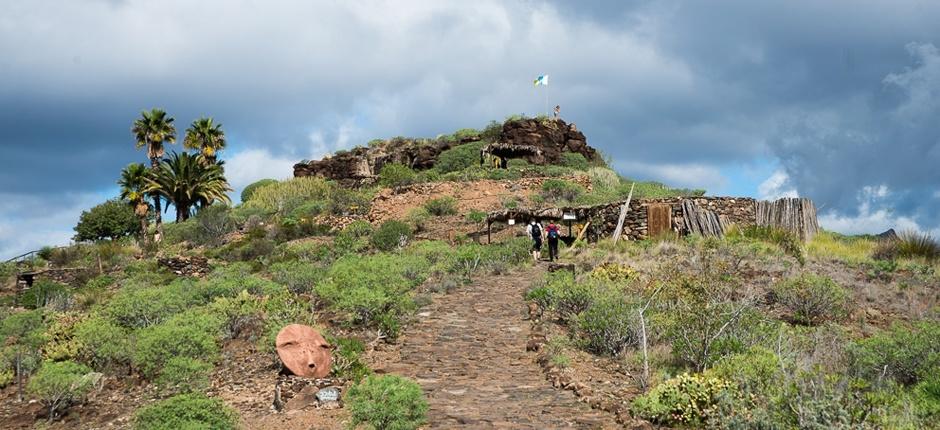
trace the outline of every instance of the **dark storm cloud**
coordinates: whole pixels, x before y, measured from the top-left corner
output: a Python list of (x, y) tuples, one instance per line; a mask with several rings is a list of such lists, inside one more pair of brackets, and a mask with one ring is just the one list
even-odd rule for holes
[[(752, 1), (414, 2), (104, 1), (46, 1), (6, 3), (0, 24), (0, 191), (13, 200), (37, 199), (72, 213), (91, 196), (113, 188), (116, 172), (130, 161), (144, 161), (144, 154), (134, 149), (129, 126), (143, 108), (163, 107), (176, 117), (180, 133), (199, 115), (211, 115), (223, 123), (230, 140), (230, 177), (238, 188), (259, 177), (289, 175), (291, 162), (382, 137), (401, 135), (431, 136), (463, 127), (479, 127), (510, 114), (544, 111), (543, 89), (565, 118), (574, 122), (629, 175), (721, 190), (729, 183), (728, 167), (780, 163), (782, 187), (793, 187), (841, 214), (859, 215), (861, 203), (881, 204), (932, 229), (940, 223), (932, 214), (936, 200), (921, 196), (940, 184), (929, 163), (936, 163), (936, 125), (909, 120), (937, 114), (931, 106), (907, 107), (938, 88), (927, 76), (930, 44), (940, 41), (940, 3), (921, 1), (756, 2)], [(0, 236), (9, 234), (28, 215), (0, 210)], [(552, 75), (549, 88), (532, 88), (531, 79), (542, 72)]]

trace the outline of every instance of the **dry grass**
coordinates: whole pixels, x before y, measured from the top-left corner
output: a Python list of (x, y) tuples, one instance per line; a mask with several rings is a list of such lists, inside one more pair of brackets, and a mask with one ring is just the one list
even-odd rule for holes
[(838, 260), (853, 265), (857, 265), (871, 262), (871, 256), (878, 244), (877, 240), (861, 237), (849, 237), (826, 231), (820, 231), (806, 246), (807, 253), (813, 258), (821, 260)]

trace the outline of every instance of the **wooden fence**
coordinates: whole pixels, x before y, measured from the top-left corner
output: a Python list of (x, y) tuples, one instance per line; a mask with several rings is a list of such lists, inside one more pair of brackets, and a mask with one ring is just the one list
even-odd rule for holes
[(796, 233), (804, 241), (809, 241), (819, 230), (817, 219), (816, 209), (811, 199), (801, 198), (783, 198), (773, 201), (756, 201), (756, 224), (760, 226), (771, 226), (781, 228)]

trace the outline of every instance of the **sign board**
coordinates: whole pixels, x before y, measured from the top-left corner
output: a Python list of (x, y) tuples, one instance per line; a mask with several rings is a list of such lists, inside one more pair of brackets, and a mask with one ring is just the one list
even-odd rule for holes
[(338, 389), (334, 387), (328, 387), (318, 391), (316, 394), (317, 400), (324, 403), (327, 402), (333, 402), (339, 400), (340, 393)]
[(507, 223), (509, 224), (507, 225), (515, 225), (515, 219), (508, 219)]
[(576, 220), (577, 218), (575, 214), (571, 213), (566, 213), (564, 214), (563, 215), (563, 220)]

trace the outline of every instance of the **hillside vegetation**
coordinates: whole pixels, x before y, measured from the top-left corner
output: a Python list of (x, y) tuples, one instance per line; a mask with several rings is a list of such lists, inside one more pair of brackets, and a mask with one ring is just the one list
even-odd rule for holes
[[(417, 428), (427, 422), (428, 404), (415, 380), (372, 372), (374, 352), (395, 347), (419, 311), (437, 296), (532, 264), (529, 239), (519, 229), (506, 231), (490, 246), (475, 241), (487, 211), (510, 208), (601, 204), (625, 199), (634, 184), (633, 198), (705, 194), (621, 177), (604, 163), (567, 153), (562, 165), (539, 166), (512, 159), (506, 169), (479, 166), (481, 146), (493, 141), (496, 124), (437, 138), (459, 140), (474, 133), (482, 139), (445, 150), (433, 168), (417, 171), (400, 164), (385, 164), (375, 184), (352, 188), (318, 177), (260, 181), (246, 188), (236, 206), (222, 196), (228, 188), (219, 154), (225, 144), (220, 125), (203, 118), (194, 122), (185, 140), (194, 153), (164, 155), (163, 144), (173, 143), (172, 119), (151, 110), (134, 127), (153, 167), (132, 163), (120, 176), (121, 196), (84, 213), (76, 228), (81, 244), (44, 249), (28, 261), (0, 264), (0, 421), (4, 428), (117, 426), (136, 429), (269, 427), (292, 419), (270, 410), (281, 367), (274, 350), (274, 336), (286, 324), (307, 324), (319, 329), (334, 347), (333, 381), (343, 388), (348, 408), (306, 416), (303, 426), (337, 428), (353, 423), (372, 428)], [(805, 245), (787, 232), (739, 227), (720, 239), (695, 237), (626, 242), (575, 243), (562, 254), (573, 267), (537, 278), (517, 305), (535, 304), (534, 324), (548, 335), (540, 354), (550, 374), (611, 382), (596, 389), (633, 418), (676, 428), (929, 428), (940, 420), (940, 350), (938, 246), (931, 237), (905, 233), (897, 241), (822, 233)], [(69, 286), (42, 277), (24, 291), (14, 284), (17, 273), (58, 268), (77, 269)], [(182, 276), (159, 263), (168, 257), (208, 258), (208, 274), (198, 277)], [(177, 206), (177, 222), (163, 223), (158, 215), (168, 202)], [(242, 385), (252, 388), (248, 396), (232, 390)]]

